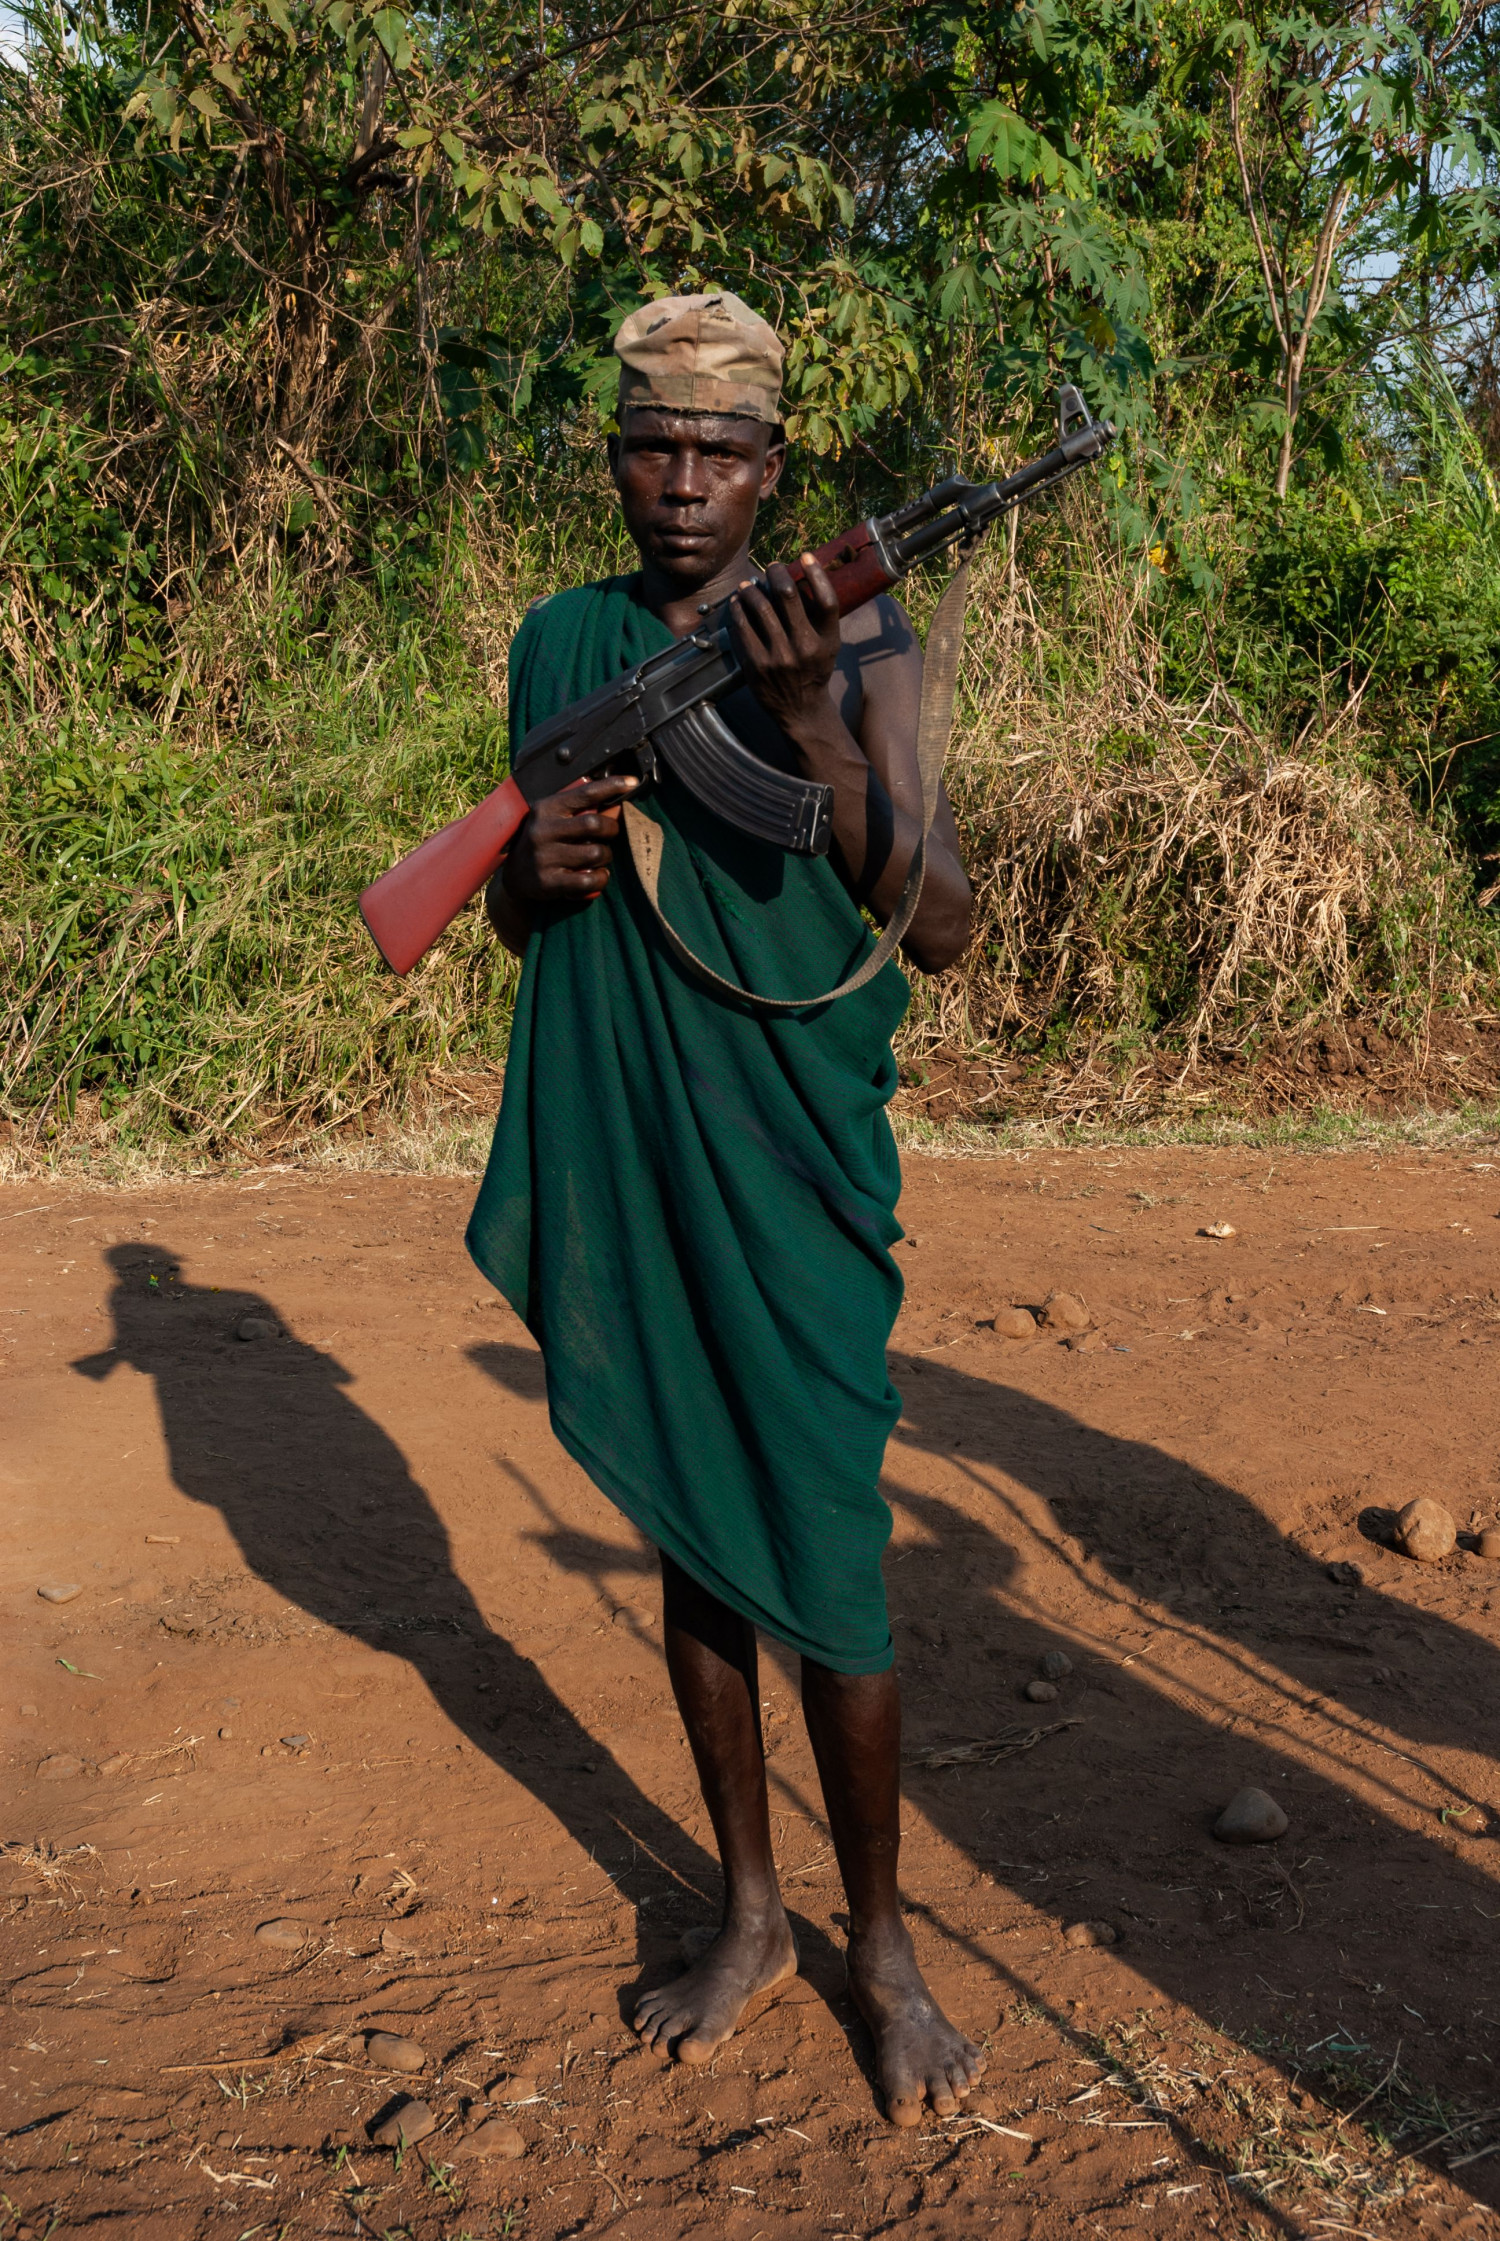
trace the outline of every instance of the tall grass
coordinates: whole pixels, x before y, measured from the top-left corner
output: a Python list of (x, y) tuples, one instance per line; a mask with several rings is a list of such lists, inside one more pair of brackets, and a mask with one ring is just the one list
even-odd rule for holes
[[(18, 1143), (174, 1144), (193, 1154), (307, 1148), (463, 1096), (489, 1103), (505, 1049), (516, 971), (473, 910), (405, 982), (379, 967), (354, 907), (372, 873), (484, 793), (505, 769), (505, 649), (532, 595), (622, 564), (602, 502), (570, 517), (587, 525), (571, 542), (549, 524), (451, 535), (447, 568), (416, 605), (348, 582), (313, 615), (285, 579), (201, 605), (177, 625), (168, 672), (145, 707), (55, 662), (12, 685), (0, 821), (0, 927), (5, 995), (0, 1104)], [(982, 559), (949, 776), (977, 898), (975, 942), (961, 968), (917, 987), (902, 1056), (1035, 1054), (1087, 1075), (1090, 1111), (1131, 1103), (1142, 1068), (1166, 1055), (1189, 1095), (1205, 1057), (1357, 1011), (1413, 1035), (1438, 1001), (1482, 1006), (1496, 983), (1496, 946), (1472, 899), (1472, 869), (1380, 766), (1347, 695), (1292, 735), (1210, 672), (1189, 697), (1157, 569), (1114, 535), (1098, 493), (1075, 489), (1060, 511)], [(938, 586), (912, 587), (919, 617)]]

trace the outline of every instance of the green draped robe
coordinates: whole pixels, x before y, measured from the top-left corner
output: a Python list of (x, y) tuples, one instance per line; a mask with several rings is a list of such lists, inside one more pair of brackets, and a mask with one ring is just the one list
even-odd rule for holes
[[(689, 1574), (767, 1633), (840, 1672), (884, 1670), (892, 1656), (881, 1566), (891, 1515), (877, 1488), (885, 1444), (901, 1406), (887, 1379), (886, 1348), (902, 1289), (892, 1258), (900, 1169), (885, 1110), (896, 1079), (890, 1044), (909, 992), (894, 963), (854, 996), (815, 1011), (761, 1019), (716, 998), (670, 958), (622, 844), (602, 898), (541, 925), (528, 942), (493, 1149), (466, 1238), (475, 1262), (525, 1320), (543, 1353), (553, 1430), (593, 1482)], [(869, 951), (870, 932), (828, 860), (799, 859), (729, 828), (668, 777), (641, 805), (666, 831), (661, 904), (693, 950), (716, 970), (765, 995), (794, 995), (830, 987)], [(511, 738), (673, 641), (640, 599), (637, 577), (620, 577), (550, 597), (529, 613), (510, 650)]]

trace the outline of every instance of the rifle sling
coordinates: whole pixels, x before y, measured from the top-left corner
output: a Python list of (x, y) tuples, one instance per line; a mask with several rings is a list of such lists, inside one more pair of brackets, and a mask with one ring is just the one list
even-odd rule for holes
[(936, 609), (926, 643), (917, 736), (917, 754), (920, 800), (920, 832), (898, 903), (876, 946), (858, 968), (831, 990), (803, 998), (764, 997), (719, 974), (690, 949), (664, 914), (658, 895), (664, 847), (662, 828), (629, 801), (622, 808), (634, 867), (672, 955), (716, 995), (758, 1013), (774, 1015), (814, 1008), (850, 994), (868, 984), (894, 955), (916, 912), (923, 884), (928, 840), (941, 789), (942, 772), (950, 738), (969, 584), (969, 561), (965, 557), (956, 568)]

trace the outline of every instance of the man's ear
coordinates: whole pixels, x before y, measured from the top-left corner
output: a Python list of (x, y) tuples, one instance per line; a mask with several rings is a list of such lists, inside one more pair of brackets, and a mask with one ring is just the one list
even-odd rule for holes
[(758, 498), (763, 501), (770, 496), (778, 484), (786, 465), (787, 447), (784, 427), (778, 424), (770, 431)]
[(617, 433), (606, 436), (606, 449), (609, 472), (612, 480), (618, 485), (619, 476), (620, 440)]

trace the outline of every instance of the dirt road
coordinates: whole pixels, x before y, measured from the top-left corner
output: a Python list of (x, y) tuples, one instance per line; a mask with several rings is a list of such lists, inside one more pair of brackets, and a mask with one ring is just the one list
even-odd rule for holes
[[(0, 1477), (6, 1496), (0, 2241), (22, 2234), (510, 2236), (803, 2241), (820, 2236), (1499, 2235), (1500, 1569), (1467, 1546), (1426, 1567), (1384, 1545), (1387, 1513), (1418, 1492), (1440, 1497), (1466, 1535), (1500, 1516), (1500, 1168), (1483, 1153), (1038, 1152), (988, 1161), (909, 1160), (894, 1379), (906, 1399), (885, 1482), (896, 1520), (888, 1571), (914, 1760), (979, 1743), (991, 1752), (910, 1768), (904, 1879), (923, 1962), (990, 2062), (974, 2114), (900, 2135), (883, 2125), (841, 1978), (839, 1894), (788, 1659), (769, 1647), (762, 1671), (779, 1848), (805, 1970), (704, 2072), (682, 2073), (641, 2052), (621, 2016), (715, 1909), (718, 1871), (662, 1673), (652, 1556), (550, 1439), (537, 1352), (461, 1253), (467, 1184), (270, 1171), (112, 1197), (39, 1187), (0, 1192)], [(1083, 1295), (1098, 1333), (1089, 1347), (1000, 1340), (986, 1319), (1059, 1288)], [(1247, 1782), (1273, 1793), (1291, 1824), (1279, 1844), (1233, 1849), (1210, 1834), (1218, 1810)], [(438, 2129), (398, 2158), (367, 2130), (402, 2093), (428, 2102)], [(419, 2076), (372, 2065), (361, 2034), (380, 2026), (420, 2044)], [(518, 2159), (461, 2152), (489, 2114), (515, 2124)], [(1052, 1649), (1073, 1666), (1045, 1705), (1021, 1693)]]

